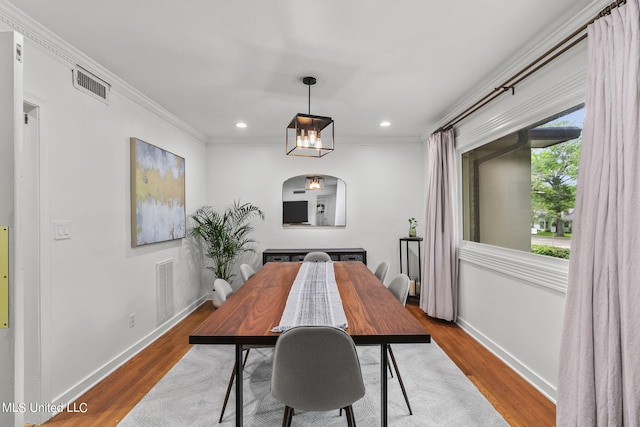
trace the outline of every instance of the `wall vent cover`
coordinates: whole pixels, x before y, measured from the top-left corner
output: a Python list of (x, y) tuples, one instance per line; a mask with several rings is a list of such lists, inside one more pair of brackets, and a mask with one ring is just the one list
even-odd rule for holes
[(160, 326), (172, 317), (174, 313), (173, 294), (173, 259), (168, 260), (156, 263), (156, 326)]
[(73, 71), (73, 83), (74, 87), (107, 104), (109, 103), (109, 99), (110, 85), (106, 82), (80, 66), (77, 66)]

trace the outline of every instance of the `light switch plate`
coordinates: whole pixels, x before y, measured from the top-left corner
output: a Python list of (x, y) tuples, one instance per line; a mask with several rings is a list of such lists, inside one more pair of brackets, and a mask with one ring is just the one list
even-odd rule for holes
[(54, 221), (53, 225), (54, 239), (58, 240), (71, 239), (71, 221)]

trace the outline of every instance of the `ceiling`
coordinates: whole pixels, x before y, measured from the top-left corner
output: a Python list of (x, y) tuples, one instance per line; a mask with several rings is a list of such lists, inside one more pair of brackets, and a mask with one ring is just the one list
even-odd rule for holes
[[(526, 53), (522, 47), (533, 46), (586, 5), (580, 0), (458, 0), (449, 2), (424, 0), (113, 0), (106, 2), (31, 0), (10, 0), (14, 5), (129, 84), (207, 136), (213, 142), (220, 138), (249, 137), (284, 137), (286, 126), (296, 113), (308, 113), (308, 88), (300, 80), (305, 76), (315, 76), (319, 82), (311, 88), (311, 114), (331, 116), (335, 121), (336, 142), (342, 137), (420, 137), (434, 130), (436, 125), (453, 107)], [(239, 120), (248, 123), (244, 130), (234, 126)], [(383, 129), (378, 124), (387, 119), (392, 125)]]

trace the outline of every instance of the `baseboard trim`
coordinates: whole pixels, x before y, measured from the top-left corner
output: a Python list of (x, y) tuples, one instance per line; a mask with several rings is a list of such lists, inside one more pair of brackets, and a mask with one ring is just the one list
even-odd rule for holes
[(462, 318), (458, 317), (456, 322), (460, 328), (466, 332), (501, 360), (555, 404), (557, 396), (557, 387), (551, 384), (499, 345), (476, 329)]
[[(204, 302), (212, 295), (204, 295), (192, 303), (130, 347), (116, 356), (112, 359), (66, 391), (53, 399), (52, 406), (65, 405), (73, 403), (81, 396), (124, 364), (155, 341), (185, 318)], [(52, 417), (58, 413), (52, 413)]]

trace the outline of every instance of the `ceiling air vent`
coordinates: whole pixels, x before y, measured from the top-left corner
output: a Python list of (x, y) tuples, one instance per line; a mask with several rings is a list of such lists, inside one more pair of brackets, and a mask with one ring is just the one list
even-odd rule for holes
[(110, 85), (93, 74), (79, 66), (77, 66), (73, 71), (73, 83), (74, 87), (108, 104), (108, 98), (110, 87)]

